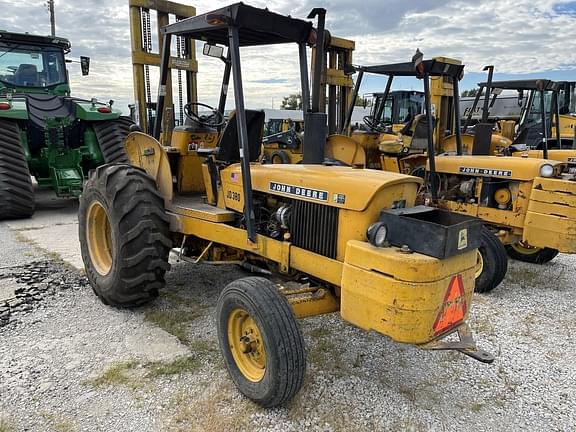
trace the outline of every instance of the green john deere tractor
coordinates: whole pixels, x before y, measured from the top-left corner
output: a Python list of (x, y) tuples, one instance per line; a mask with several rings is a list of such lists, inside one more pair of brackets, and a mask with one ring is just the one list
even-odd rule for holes
[[(104, 163), (127, 161), (122, 142), (133, 122), (127, 117), (122, 117), (120, 111), (112, 109), (112, 101), (106, 104), (71, 97), (65, 55), (71, 50), (70, 42), (64, 38), (11, 33), (0, 31), (0, 219), (22, 218), (31, 216), (34, 211), (33, 175), (39, 187), (50, 188), (60, 197), (78, 197), (84, 180), (90, 170)], [(83, 75), (88, 73), (89, 59), (85, 56), (81, 61)]]

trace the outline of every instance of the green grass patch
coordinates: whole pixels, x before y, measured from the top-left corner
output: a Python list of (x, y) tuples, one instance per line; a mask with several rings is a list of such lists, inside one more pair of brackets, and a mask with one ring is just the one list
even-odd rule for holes
[(167, 362), (153, 362), (146, 365), (148, 371), (146, 376), (154, 378), (155, 377), (188, 373), (194, 373), (200, 368), (201, 364), (198, 358), (191, 356), (184, 357), (179, 357), (174, 360)]
[(16, 430), (13, 424), (7, 419), (3, 417), (0, 417), (0, 432), (15, 432)]
[(88, 383), (96, 387), (119, 385), (126, 385), (134, 388), (139, 386), (138, 381), (128, 372), (138, 366), (138, 362), (134, 360), (123, 362), (114, 364), (109, 367), (99, 376), (88, 381)]

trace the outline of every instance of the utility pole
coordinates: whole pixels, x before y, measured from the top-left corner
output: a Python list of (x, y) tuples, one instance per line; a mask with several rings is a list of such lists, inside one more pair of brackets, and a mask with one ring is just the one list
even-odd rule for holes
[(51, 30), (51, 36), (55, 36), (55, 17), (54, 4), (54, 0), (47, 0), (47, 5), (50, 16)]

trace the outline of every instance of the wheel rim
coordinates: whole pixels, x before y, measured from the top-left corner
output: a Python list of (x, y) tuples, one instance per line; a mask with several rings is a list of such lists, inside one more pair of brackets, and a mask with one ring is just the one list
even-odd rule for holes
[(272, 164), (282, 164), (283, 162), (281, 157), (277, 154), (276, 154), (272, 156)]
[(484, 266), (484, 262), (482, 254), (478, 249), (477, 253), (477, 257), (475, 271), (475, 278), (477, 279), (481, 274), (483, 270)]
[(237, 366), (246, 379), (253, 382), (258, 382), (264, 377), (266, 366), (266, 354), (263, 339), (259, 327), (253, 318), (244, 309), (238, 308), (233, 310), (228, 319), (228, 340), (231, 352)]
[(112, 254), (113, 248), (111, 231), (111, 227), (107, 213), (103, 206), (98, 202), (93, 202), (90, 206), (87, 213), (87, 221), (86, 234), (89, 254), (93, 265), (96, 271), (101, 275), (106, 275), (110, 272), (112, 265)]
[(521, 242), (519, 242), (511, 245), (514, 250), (520, 254), (525, 255), (532, 255), (536, 254), (542, 250), (541, 248), (535, 247), (530, 246)]

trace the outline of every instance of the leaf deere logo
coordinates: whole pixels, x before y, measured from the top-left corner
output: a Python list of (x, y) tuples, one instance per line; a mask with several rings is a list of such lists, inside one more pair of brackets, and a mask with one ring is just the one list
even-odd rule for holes
[(459, 231), (458, 238), (458, 245), (457, 249), (460, 250), (465, 249), (468, 245), (467, 233), (467, 229), (463, 229)]
[(512, 177), (512, 171), (510, 170), (486, 169), (488, 168), (464, 167), (461, 166), (458, 171), (462, 174), (471, 174), (483, 176), (496, 177)]
[(328, 192), (326, 191), (317, 190), (308, 188), (290, 185), (273, 182), (269, 182), (269, 191), (277, 192), (289, 195), (321, 201), (328, 201)]

